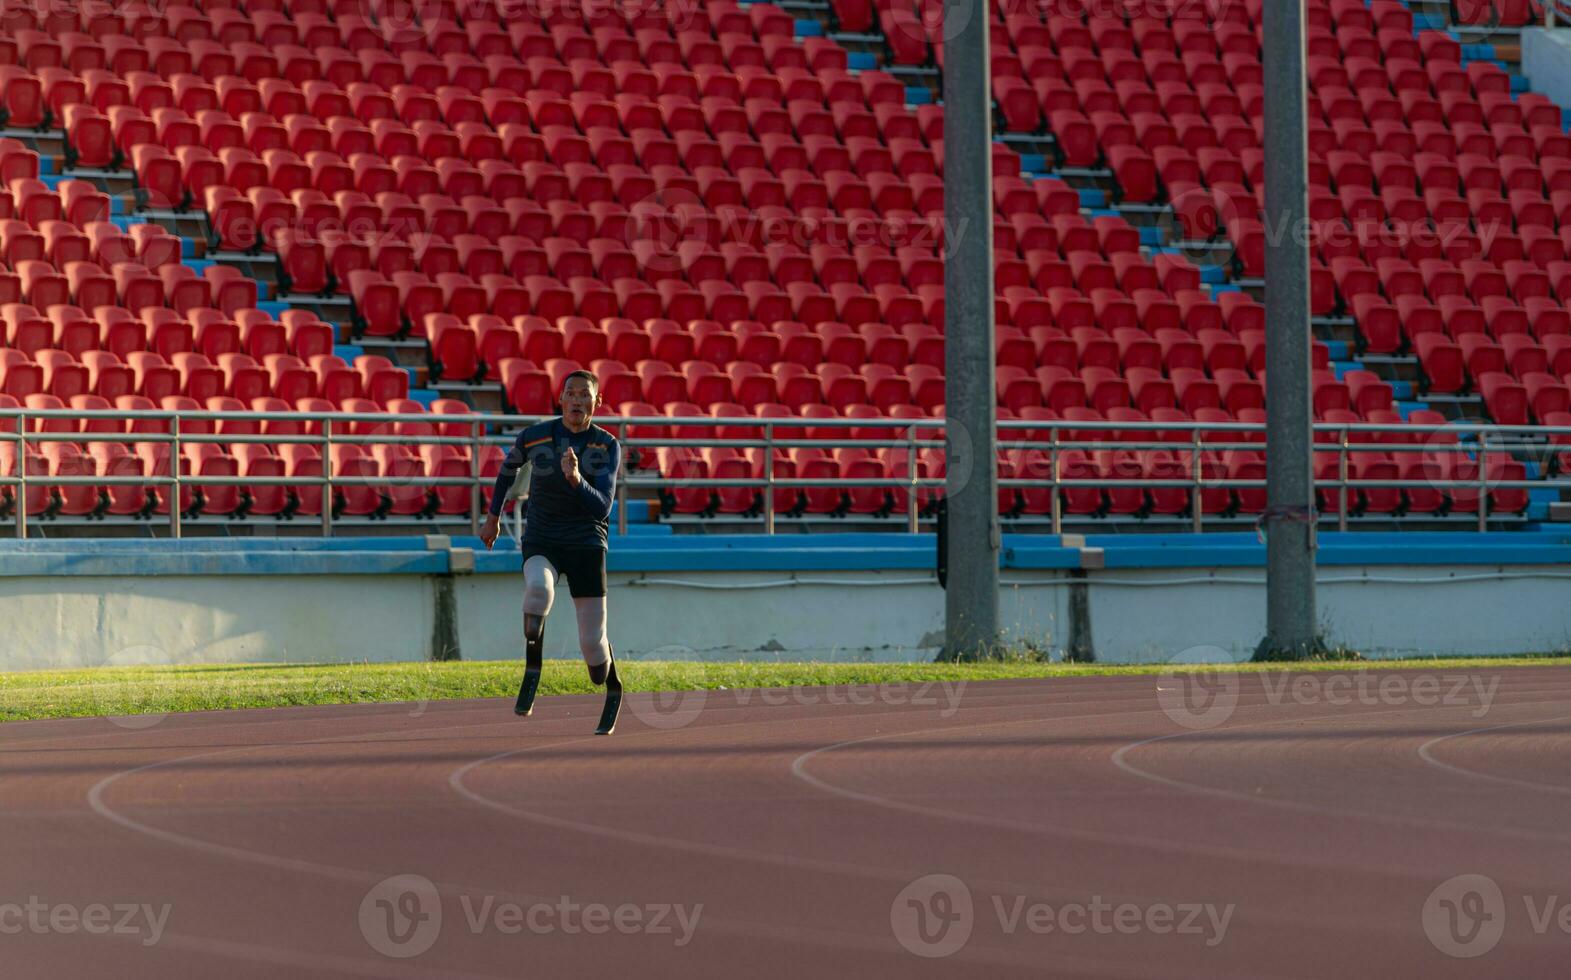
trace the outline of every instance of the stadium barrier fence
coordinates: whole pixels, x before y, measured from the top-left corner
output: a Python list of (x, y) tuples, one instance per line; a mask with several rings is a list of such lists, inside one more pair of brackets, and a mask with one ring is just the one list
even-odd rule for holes
[[(28, 537), (28, 488), (137, 486), (167, 490), (169, 534), (180, 538), (186, 515), (178, 504), (187, 487), (316, 487), (324, 493), (319, 526), (324, 537), (335, 533), (334, 493), (347, 487), (400, 488), (468, 487), (469, 513), (445, 516), (477, 529), (494, 476), (482, 472), (484, 447), (510, 448), (515, 437), (506, 433), (541, 420), (540, 416), (486, 414), (311, 413), (0, 409), (0, 446), (10, 445), (13, 466), (0, 479), (17, 538)], [(722, 448), (760, 452), (762, 475), (750, 478), (693, 476), (625, 465), (618, 486), (617, 522), (626, 534), (629, 491), (732, 488), (759, 490), (757, 521), (772, 535), (777, 525), (776, 490), (872, 488), (895, 491), (909, 531), (915, 531), (925, 510), (941, 496), (949, 476), (924, 475), (921, 452), (946, 448), (947, 422), (937, 419), (609, 416), (595, 421), (616, 434), (627, 451)], [(1204, 530), (1204, 490), (1264, 490), (1266, 480), (1228, 475), (1235, 454), (1264, 454), (1265, 425), (1239, 422), (1127, 422), (1011, 419), (998, 421), (998, 455), (1014, 475), (998, 479), (1001, 490), (1048, 490), (1052, 533), (1062, 532), (1065, 490), (1137, 488), (1188, 490), (1189, 527)], [(1443, 424), (1315, 423), (1315, 452), (1336, 454), (1335, 476), (1317, 475), (1316, 490), (1335, 497), (1337, 529), (1346, 531), (1354, 494), (1364, 490), (1428, 488), (1472, 501), (1479, 532), (1488, 529), (1491, 490), (1568, 489), (1571, 474), (1515, 479), (1501, 475), (1507, 461), (1526, 455), (1539, 457), (1551, 473), (1557, 457), (1571, 458), (1571, 427), (1458, 422)], [(218, 476), (186, 473), (166, 460), (184, 460), (183, 446), (244, 443), (308, 445), (320, 449), (321, 476)], [(466, 451), (471, 473), (461, 476), (394, 475), (356, 476), (334, 472), (332, 448), (339, 445), (451, 446)], [(30, 471), (24, 461), (50, 443), (168, 445), (156, 473), (55, 475)], [(777, 454), (788, 449), (902, 449), (907, 473), (881, 477), (787, 477), (774, 475)], [(1185, 470), (1183, 477), (1066, 477), (1062, 468), (1071, 453), (1164, 453)], [(1354, 457), (1369, 453), (1423, 456), (1424, 479), (1358, 478), (1352, 472)], [(281, 426), (302, 431), (228, 431), (239, 426)], [(754, 436), (720, 438), (721, 429), (757, 430)], [(715, 437), (669, 434), (692, 429), (715, 430)], [(117, 425), (121, 431), (77, 430), (93, 424)], [(1454, 479), (1450, 463), (1466, 464), (1466, 475)], [(845, 430), (845, 437), (823, 437), (824, 430)], [(816, 430), (814, 439), (797, 436), (804, 429)]]

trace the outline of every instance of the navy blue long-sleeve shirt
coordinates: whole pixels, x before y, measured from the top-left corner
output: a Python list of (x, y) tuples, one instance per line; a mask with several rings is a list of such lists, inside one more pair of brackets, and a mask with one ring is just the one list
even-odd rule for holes
[[(583, 433), (570, 432), (560, 418), (533, 424), (522, 431), (505, 459), (494, 488), (489, 512), (498, 516), (518, 472), (527, 463), (532, 466), (523, 543), (608, 548), (609, 520), (620, 462), (620, 443), (606, 430), (592, 423)], [(561, 456), (570, 445), (577, 456), (580, 482), (575, 489), (562, 473)]]

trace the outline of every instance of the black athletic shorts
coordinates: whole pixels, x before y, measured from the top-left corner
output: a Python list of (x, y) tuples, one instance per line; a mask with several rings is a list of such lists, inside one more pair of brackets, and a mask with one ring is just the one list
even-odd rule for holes
[(606, 575), (606, 550), (601, 548), (578, 546), (563, 546), (525, 542), (522, 547), (523, 562), (536, 555), (544, 557), (560, 575), (564, 575), (568, 578), (570, 595), (574, 598), (589, 598), (607, 596)]

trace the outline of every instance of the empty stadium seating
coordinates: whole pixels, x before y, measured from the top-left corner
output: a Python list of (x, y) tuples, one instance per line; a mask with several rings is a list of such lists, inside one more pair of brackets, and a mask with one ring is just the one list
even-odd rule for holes
[[(301, 309), (278, 311), (238, 268), (191, 258), (185, 242), (84, 179), (58, 179), (17, 139), (0, 139), (0, 395), (23, 407), (101, 407), (464, 412), (459, 399), (411, 401), (411, 373), (379, 353), (339, 356), (342, 342), (424, 341), (428, 381), (488, 386), (518, 413), (547, 413), (566, 373), (593, 370), (611, 411), (628, 416), (802, 420), (804, 433), (878, 437), (874, 426), (833, 429), (811, 419), (934, 418), (943, 404), (943, 107), (910, 104), (903, 78), (859, 66), (830, 38), (795, 38), (795, 18), (771, 4), (703, 3), (684, 14), (568, 6), (506, 18), (487, 4), (430, 3), (410, 31), (368, 6), (255, 0), (174, 7), (143, 21), (8, 14), (0, 70), (6, 127), (62, 132), (67, 167), (132, 175), (135, 207), (205, 216), (206, 251), (271, 257), (286, 297), (348, 300), (346, 330)], [(1313, 311), (1354, 318), (1362, 352), (1416, 356), (1422, 393), (1475, 394), (1498, 423), (1546, 422), (1571, 410), (1570, 146), (1556, 105), (1530, 93), (1513, 99), (1508, 77), (1435, 30), (1415, 33), (1406, 6), (1315, 1), (1310, 6)], [(1264, 308), (1114, 213), (1084, 213), (1079, 191), (994, 144), (993, 191), (999, 416), (1110, 422), (1259, 420), (1264, 398)], [(1263, 274), (1260, 3), (1113, 18), (993, 8), (993, 92), (1005, 130), (1051, 138), (1060, 166), (1109, 168), (1121, 202), (1170, 205), (1182, 237), (1230, 245), (1226, 276)], [(344, 487), (336, 504), (349, 515), (466, 513), (469, 494), (407, 487), (403, 477), (469, 473), (466, 447), (421, 454), (396, 445), (335, 446), (327, 460), (304, 446), (193, 444), (179, 461), (196, 475), (363, 474), (383, 487)], [(834, 0), (840, 29), (881, 32), (893, 65), (944, 64), (939, 1)], [(1398, 419), (1394, 385), (1315, 346), (1314, 408), (1325, 422)], [(776, 475), (899, 479), (943, 474), (941, 453), (862, 449), (788, 451), (770, 459)], [(1140, 449), (1066, 456), (1062, 476), (1087, 479), (1192, 480), (1193, 455)], [(312, 514), (324, 505), (310, 490), (214, 488), (180, 507), (230, 515)], [(1086, 486), (1065, 491), (1072, 514), (1184, 514), (1188, 491)], [(777, 510), (813, 514), (883, 514), (907, 505), (907, 491), (855, 487), (779, 493)], [(161, 472), (171, 461), (142, 446), (120, 454), (88, 441), (42, 455), (42, 473)], [(761, 477), (762, 452), (662, 450), (639, 462), (668, 476)], [(69, 514), (167, 513), (168, 499), (119, 489), (35, 504)], [(666, 494), (673, 513), (754, 513), (758, 493), (685, 487)], [(1207, 489), (1204, 513), (1259, 512), (1261, 494)], [(1013, 516), (1049, 513), (1048, 494), (1005, 487), (999, 507)], [(1205, 458), (1201, 471), (1253, 478), (1263, 456), (1234, 453)], [(1408, 493), (1370, 491), (1352, 507), (1382, 513), (1425, 508)], [(1000, 475), (1041, 475), (1044, 456), (1001, 459)], [(1372, 475), (1401, 469), (1395, 457), (1360, 460)], [(1521, 10), (1497, 5), (1487, 23), (1520, 23)]]

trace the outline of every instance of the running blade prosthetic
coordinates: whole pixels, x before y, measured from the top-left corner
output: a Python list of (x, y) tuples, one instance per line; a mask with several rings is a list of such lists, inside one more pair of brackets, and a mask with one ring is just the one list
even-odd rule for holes
[(608, 665), (608, 670), (605, 682), (607, 690), (605, 703), (596, 734), (608, 735), (613, 733), (617, 722), (621, 705), (623, 689), (617, 671), (614, 654)]
[(541, 617), (525, 616), (526, 657), (525, 670), (515, 707), (515, 715), (526, 717), (530, 715), (540, 682), (543, 663), (543, 622)]

